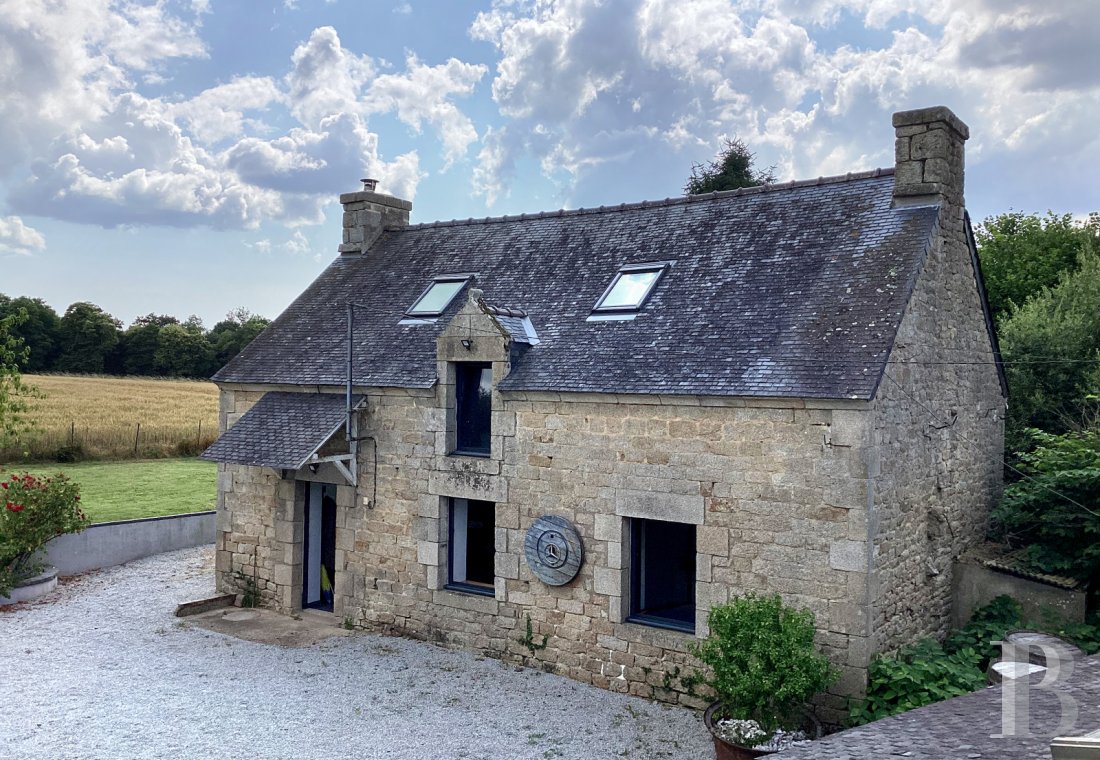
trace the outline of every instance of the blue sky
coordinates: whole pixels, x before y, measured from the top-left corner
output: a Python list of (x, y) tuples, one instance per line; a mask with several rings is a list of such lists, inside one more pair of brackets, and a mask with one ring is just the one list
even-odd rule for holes
[(0, 293), (42, 297), (61, 312), (71, 302), (90, 299), (128, 324), (142, 313), (197, 314), (210, 326), (235, 306), (274, 317), (333, 259), (340, 237), (339, 193), (358, 189), (360, 176), (377, 176), (382, 190), (414, 201), (413, 222), (617, 203), (679, 195), (692, 163), (711, 158), (725, 137), (741, 136), (782, 181), (893, 165), (891, 112), (926, 105), (947, 104), (972, 127), (967, 156), (967, 201), (975, 220), (1009, 209), (1083, 214), (1100, 209), (1096, 178), (1100, 156), (1100, 16), (1093, 0), (706, 0), (498, 0), (494, 2), (399, 0), (0, 0)]

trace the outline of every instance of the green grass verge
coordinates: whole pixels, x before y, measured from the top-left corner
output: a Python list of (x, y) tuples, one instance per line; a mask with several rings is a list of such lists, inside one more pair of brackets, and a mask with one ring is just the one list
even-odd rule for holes
[(187, 513), (213, 509), (216, 495), (216, 464), (195, 459), (165, 459), (121, 462), (90, 462), (70, 464), (37, 464), (27, 468), (12, 465), (0, 466), (7, 473), (27, 470), (38, 475), (52, 475), (62, 472), (80, 485), (82, 507), (93, 523)]

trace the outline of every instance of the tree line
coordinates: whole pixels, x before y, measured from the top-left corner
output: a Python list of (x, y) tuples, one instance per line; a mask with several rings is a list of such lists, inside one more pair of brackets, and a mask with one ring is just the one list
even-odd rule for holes
[(1088, 583), (1094, 591), (1100, 589), (1100, 215), (1094, 213), (1084, 220), (1048, 212), (1045, 216), (1012, 212), (987, 219), (974, 230), (990, 306), (994, 318), (1009, 390), (1005, 436), (1006, 492), (994, 511), (991, 537), (1023, 551), (1023, 558), (1034, 570), (1072, 577)]
[(22, 350), (16, 358), (19, 371), (32, 374), (50, 372), (207, 378), (236, 355), (269, 324), (269, 320), (242, 308), (231, 311), (211, 329), (206, 330), (201, 319), (193, 315), (182, 321), (173, 316), (151, 313), (136, 319), (124, 330), (122, 322), (93, 303), (85, 302), (72, 303), (61, 316), (40, 298), (14, 297), (0, 294), (0, 320), (6, 320), (10, 337), (21, 344)]

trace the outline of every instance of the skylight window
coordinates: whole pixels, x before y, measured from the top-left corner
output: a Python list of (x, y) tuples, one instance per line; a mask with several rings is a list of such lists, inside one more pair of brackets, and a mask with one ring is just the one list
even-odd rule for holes
[(639, 310), (648, 298), (668, 264), (654, 264), (623, 266), (594, 308), (594, 312), (631, 312)]
[(469, 278), (469, 275), (438, 276), (406, 313), (407, 316), (424, 317), (435, 317), (442, 314), (465, 285)]

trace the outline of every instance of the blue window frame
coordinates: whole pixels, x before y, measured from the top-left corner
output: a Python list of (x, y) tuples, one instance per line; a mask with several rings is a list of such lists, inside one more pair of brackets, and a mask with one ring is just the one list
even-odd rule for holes
[(468, 499), (451, 498), (449, 510), (448, 576), (447, 589), (490, 596), (494, 595), (495, 571), (495, 505), (491, 502)]
[(691, 632), (695, 631), (696, 608), (695, 599), (696, 575), (696, 525), (635, 518), (630, 523), (631, 563), (630, 614), (627, 621), (656, 627)]
[(464, 362), (455, 364), (456, 374), (456, 447), (453, 453), (476, 456), (489, 456), (491, 445), (492, 369), (490, 364)]

